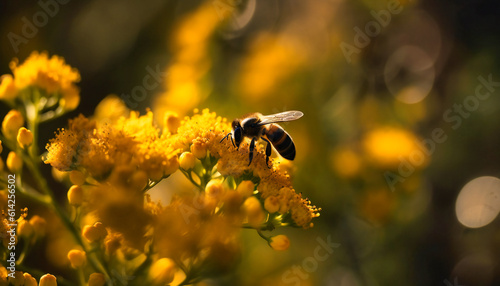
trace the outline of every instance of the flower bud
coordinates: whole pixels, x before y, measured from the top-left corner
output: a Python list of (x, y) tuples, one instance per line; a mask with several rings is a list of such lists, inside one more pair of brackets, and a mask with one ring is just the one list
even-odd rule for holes
[(37, 215), (34, 215), (29, 221), (29, 222), (33, 227), (34, 232), (36, 237), (42, 237), (45, 235), (46, 225), (46, 220), (43, 218)]
[(290, 245), (290, 242), (288, 237), (284, 235), (278, 235), (271, 238), (270, 246), (275, 250), (280, 251), (284, 251), (288, 249)]
[(63, 95), (59, 102), (60, 102), (60, 106), (64, 108), (66, 110), (74, 110), (79, 105), (80, 101), (79, 89), (73, 86), (69, 86), (62, 91), (62, 95)]
[(266, 217), (262, 209), (260, 201), (256, 198), (256, 197), (252, 196), (245, 200), (243, 207), (244, 210), (248, 220), (248, 222), (251, 226), (255, 228), (260, 228), (261, 224), (265, 222)]
[(163, 285), (171, 283), (173, 281), (176, 271), (176, 266), (173, 260), (166, 258), (161, 258), (154, 262), (149, 271), (149, 275), (150, 279), (155, 283), (153, 284)]
[(72, 185), (68, 191), (67, 195), (69, 203), (74, 206), (80, 206), (83, 202), (83, 189), (82, 187), (77, 185)]
[(80, 171), (76, 170), (72, 170), (69, 174), (70, 181), (75, 185), (79, 185), (80, 186), (84, 184), (86, 180), (86, 176)]
[(255, 184), (251, 181), (247, 180), (241, 182), (236, 189), (244, 198), (252, 196), (255, 188)]
[(12, 151), (10, 152), (9, 152), (6, 163), (10, 171), (14, 173), (20, 173), (22, 169), (23, 163), (22, 158), (16, 153)]
[(212, 198), (217, 199), (221, 198), (224, 193), (225, 193), (225, 189), (223, 184), (221, 180), (217, 179), (213, 179), (208, 182), (205, 189), (205, 192), (207, 196)]
[(22, 237), (26, 239), (27, 239), (31, 238), (34, 233), (34, 229), (32, 225), (29, 222), (29, 221), (21, 217), (18, 223), (17, 234)]
[(164, 119), (164, 123), (170, 133), (174, 134), (177, 133), (177, 129), (179, 128), (181, 122), (180, 119), (176, 113), (171, 112), (167, 112), (165, 115)]
[(18, 92), (13, 77), (9, 74), (7, 74), (0, 77), (1, 82), (0, 85), (0, 99), (5, 100), (11, 100), (15, 98)]
[(106, 280), (104, 275), (101, 273), (92, 273), (89, 278), (88, 282), (88, 286), (103, 286), (106, 284)]
[(57, 284), (56, 277), (50, 274), (44, 274), (40, 279), (40, 281), (39, 286), (57, 286)]
[(4, 119), (2, 123), (2, 132), (6, 138), (13, 140), (15, 139), (18, 133), (19, 128), (21, 128), (24, 124), (24, 119), (22, 115), (19, 111), (13, 109), (8, 112)]
[(195, 156), (192, 153), (188, 152), (184, 152), (180, 155), (179, 160), (180, 167), (183, 169), (186, 170), (192, 169), (195, 166), (196, 160)]
[(75, 249), (69, 251), (67, 257), (70, 262), (72, 267), (75, 268), (75, 269), (84, 265), (86, 261), (86, 255), (84, 251), (83, 251)]
[(8, 285), (19, 286), (23, 286), (25, 282), (24, 279), (23, 273), (20, 271), (15, 271), (14, 276), (15, 277), (9, 276), (8, 279)]
[(25, 272), (24, 274), (23, 272), (24, 282), (24, 286), (37, 286), (38, 284), (35, 278), (30, 275), (29, 273)]
[(195, 141), (190, 147), (190, 149), (193, 154), (196, 158), (201, 159), (205, 158), (207, 154), (207, 144), (203, 142), (197, 141)]
[(264, 202), (264, 208), (270, 213), (274, 213), (280, 210), (280, 202), (278, 197), (276, 196), (270, 196), (266, 198)]
[(175, 172), (179, 167), (179, 161), (177, 156), (174, 156), (168, 160), (167, 164), (164, 169), (164, 175), (169, 175)]
[(17, 141), (20, 146), (25, 149), (26, 148), (30, 146), (33, 142), (33, 133), (29, 130), (24, 127), (21, 127), (18, 132), (17, 137)]
[(87, 225), (85, 225), (82, 231), (82, 236), (86, 238), (89, 242), (95, 242), (105, 238), (107, 235), (107, 231), (103, 224), (100, 222), (96, 222), (93, 226)]

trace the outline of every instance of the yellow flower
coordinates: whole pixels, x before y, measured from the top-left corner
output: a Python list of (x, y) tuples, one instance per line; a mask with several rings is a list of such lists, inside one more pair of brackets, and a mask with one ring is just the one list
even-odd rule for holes
[(21, 128), (24, 124), (24, 119), (22, 115), (19, 111), (13, 109), (8, 112), (4, 119), (2, 123), (2, 132), (7, 139), (15, 140), (16, 137), (18, 133), (19, 128)]
[(195, 156), (192, 153), (188, 152), (184, 152), (180, 155), (179, 160), (180, 167), (183, 169), (186, 170), (192, 169), (195, 166), (196, 160)]
[(265, 222), (266, 217), (260, 202), (256, 197), (252, 196), (245, 200), (244, 205), (243, 203), (243, 208), (247, 217), (249, 225), (255, 228), (259, 229), (261, 225)]
[(264, 208), (270, 213), (274, 213), (279, 211), (280, 209), (280, 202), (278, 197), (276, 196), (270, 196), (266, 198), (264, 202)]
[(34, 232), (36, 237), (43, 237), (45, 234), (46, 229), (46, 225), (47, 223), (45, 219), (37, 215), (34, 215), (29, 221), (29, 222), (33, 227)]
[(21, 237), (28, 239), (31, 238), (34, 233), (34, 229), (32, 225), (31, 225), (29, 221), (22, 217), (18, 220), (18, 223), (17, 234)]
[(103, 286), (106, 284), (106, 280), (104, 275), (101, 273), (93, 273), (89, 276), (88, 285), (89, 286)]
[(13, 172), (14, 173), (20, 173), (21, 169), (22, 171), (23, 162), (21, 157), (16, 153), (12, 151), (10, 152), (9, 152), (6, 163), (9, 170)]
[(236, 191), (246, 198), (252, 196), (254, 192), (255, 188), (255, 184), (251, 181), (247, 180), (244, 180), (237, 186)]
[(39, 286), (57, 286), (57, 282), (56, 277), (50, 274), (44, 274), (40, 279), (40, 281)]
[(51, 140), (47, 147), (48, 153), (45, 159), (45, 163), (50, 164), (60, 170), (66, 171), (78, 168), (83, 168), (95, 179), (102, 180), (107, 178), (116, 166), (129, 166), (146, 172), (149, 178), (154, 181), (158, 181), (164, 176), (171, 174), (178, 168), (178, 150), (171, 147), (167, 140), (160, 138), (159, 130), (153, 123), (153, 113), (149, 112), (143, 116), (139, 116), (137, 112), (131, 112), (129, 118), (121, 118), (113, 125), (96, 126), (96, 122), (80, 116), (71, 121), (67, 130), (60, 130), (55, 139)]
[(67, 256), (69, 261), (70, 261), (72, 267), (76, 269), (84, 265), (86, 261), (86, 253), (83, 251), (75, 249), (73, 249), (69, 251)]
[(107, 235), (107, 231), (103, 224), (99, 222), (97, 222), (93, 225), (85, 225), (83, 228), (82, 232), (82, 236), (88, 240), (90, 242), (95, 242), (104, 239)]
[(15, 84), (12, 76), (10, 75), (3, 75), (0, 79), (0, 99), (5, 100), (10, 100), (14, 99), (17, 95), (18, 91)]
[(288, 237), (284, 235), (278, 235), (271, 238), (270, 246), (275, 250), (279, 251), (283, 251), (288, 250), (289, 246), (290, 246), (290, 242)]
[(178, 115), (176, 113), (172, 112), (165, 112), (164, 117), (164, 125), (166, 128), (165, 132), (166, 131), (167, 131), (173, 134), (177, 133), (177, 130), (180, 125), (181, 120), (180, 120)]
[[(420, 152), (416, 142), (418, 139), (414, 134), (406, 130), (392, 127), (381, 128), (375, 129), (367, 133), (363, 141), (363, 146), (367, 155), (373, 162), (375, 164), (381, 167), (397, 167), (401, 160), (406, 160), (412, 153), (416, 151)], [(429, 160), (425, 154), (421, 156), (425, 156), (424, 161)]]
[(130, 111), (120, 97), (114, 94), (106, 96), (103, 100), (101, 100), (95, 109), (93, 118), (100, 124), (116, 124), (121, 117), (127, 117), (130, 113)]
[(94, 134), (94, 130), (96, 129), (96, 125), (95, 121), (91, 121), (82, 115), (80, 115), (74, 119), (70, 120), (68, 129), (60, 129), (55, 139), (51, 139), (47, 147), (48, 152), (45, 159), (45, 163), (51, 165), (61, 171), (69, 171), (82, 161), (81, 157), (91, 152), (89, 145), (91, 138)]
[(196, 139), (193, 142), (193, 143), (190, 148), (191, 151), (196, 158), (201, 159), (205, 158), (207, 154), (207, 145), (204, 141), (206, 140)]
[(37, 286), (38, 284), (35, 278), (30, 275), (30, 274), (25, 272), (24, 274), (23, 272), (24, 282), (24, 286)]
[(80, 206), (83, 202), (83, 191), (82, 187), (77, 185), (72, 185), (74, 186), (71, 186), (67, 193), (67, 197), (70, 204), (76, 206)]
[(24, 127), (21, 127), (18, 131), (17, 140), (18, 144), (23, 148), (26, 148), (30, 146), (33, 142), (33, 136), (32, 132)]
[[(210, 91), (210, 84), (207, 85), (203, 80), (211, 66), (211, 58), (208, 53), (209, 49), (209, 42), (217, 27), (221, 21), (217, 12), (212, 2), (207, 2), (180, 20), (176, 25), (177, 29), (173, 31), (173, 36), (171, 50), (173, 60), (171, 65), (167, 68), (165, 82), (166, 92), (157, 98), (154, 103), (156, 110), (159, 114), (164, 114), (166, 110), (176, 112), (180, 115), (184, 115), (208, 96)], [(170, 132), (174, 133), (175, 128), (169, 128)]]
[(10, 276), (8, 278), (9, 285), (18, 286), (23, 286), (25, 282), (24, 279), (23, 273), (20, 271), (15, 271), (14, 276), (14, 278)]
[(70, 180), (74, 185), (78, 185), (80, 186), (84, 184), (86, 179), (86, 176), (80, 171), (76, 170), (72, 170), (69, 175)]
[(155, 261), (149, 270), (149, 277), (155, 284), (159, 284), (163, 285), (168, 284), (173, 281), (176, 270), (176, 266), (173, 260), (166, 258), (162, 258)]
[[(174, 134), (164, 127), (162, 134), (153, 122), (153, 114), (149, 110), (144, 117), (135, 112), (131, 112), (128, 118), (123, 117), (113, 123), (99, 125), (81, 116), (71, 121), (67, 130), (61, 130), (47, 147), (48, 151), (45, 162), (61, 170), (77, 169), (86, 173), (102, 183), (116, 188), (99, 187), (98, 195), (103, 197), (90, 204), (92, 209), (108, 209), (107, 203), (118, 204), (119, 199), (111, 199), (111, 193), (117, 192), (119, 198), (133, 198), (125, 190), (134, 190), (138, 196), (142, 196), (141, 190), (145, 188), (149, 180), (156, 182), (176, 171), (180, 166), (187, 171), (193, 169), (196, 157), (202, 159), (204, 168), (198, 177), (204, 179), (199, 182), (206, 192), (206, 204), (210, 206), (211, 211), (224, 204), (226, 190), (221, 181), (210, 178), (219, 174), (226, 178), (230, 176), (237, 180), (243, 175), (251, 177), (252, 181), (259, 182), (258, 189), (263, 202), (269, 197), (276, 197), (268, 200), (269, 211), (278, 211), (282, 214), (290, 212), (294, 224), (304, 228), (310, 227), (312, 218), (317, 217), (319, 210), (294, 190), (290, 177), (286, 171), (279, 168), (274, 160), (270, 160), (271, 166), (267, 165), (263, 146), (257, 143), (252, 164), (248, 165), (249, 155), (248, 142), (244, 142), (239, 149), (235, 148), (229, 140), (220, 141), (231, 129), (227, 120), (206, 109), (200, 112), (195, 111), (193, 116), (184, 118)], [(229, 206), (238, 201), (236, 197), (252, 197), (256, 186), (250, 181), (242, 181), (237, 188), (238, 196), (228, 194)], [(251, 218), (255, 225), (260, 224), (265, 214), (260, 206), (260, 214)], [(122, 228), (131, 234), (125, 236), (125, 240), (138, 235), (141, 231), (133, 233), (127, 228)], [(142, 237), (135, 240), (135, 244), (143, 241)], [(110, 223), (105, 224), (117, 231)], [(131, 203), (126, 201), (124, 206)], [(269, 205), (271, 199), (273, 204)]]
[(56, 97), (62, 100), (60, 103), (64, 109), (70, 110), (77, 107), (79, 100), (79, 92), (75, 84), (80, 81), (80, 73), (66, 64), (63, 58), (56, 56), (49, 58), (47, 52), (39, 53), (35, 51), (19, 66), (17, 58), (9, 64), (14, 76), (14, 82), (17, 90), (22, 90), (31, 86), (38, 88), (45, 91), (41, 94), (45, 94), (49, 97)]
[(206, 195), (211, 198), (218, 200), (220, 200), (226, 191), (222, 181), (218, 179), (211, 179), (207, 184), (205, 190)]
[(268, 34), (264, 34), (256, 38), (255, 42), (251, 45), (249, 55), (242, 64), (242, 70), (240, 74), (240, 82), (244, 93), (245, 99), (256, 101), (260, 100), (263, 96), (267, 95), (282, 81), (289, 77), (305, 60), (304, 51), (295, 39), (283, 37), (279, 39), (273, 35)]

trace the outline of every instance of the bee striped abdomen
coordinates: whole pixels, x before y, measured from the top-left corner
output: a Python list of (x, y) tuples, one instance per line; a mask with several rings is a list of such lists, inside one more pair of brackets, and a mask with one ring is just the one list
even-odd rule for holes
[(295, 159), (295, 146), (291, 138), (285, 130), (276, 124), (271, 124), (267, 129), (265, 133), (267, 137), (274, 147), (279, 154), (286, 159), (291, 160)]

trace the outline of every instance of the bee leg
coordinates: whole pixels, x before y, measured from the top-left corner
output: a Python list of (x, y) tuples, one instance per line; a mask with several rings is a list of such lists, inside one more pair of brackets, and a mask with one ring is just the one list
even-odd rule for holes
[(238, 151), (239, 147), (238, 145), (238, 147), (236, 146), (232, 136), (230, 137), (228, 138), (230, 138), (233, 145)]
[(269, 158), (271, 154), (272, 150), (271, 149), (271, 145), (270, 141), (263, 137), (260, 138), (267, 142), (266, 151), (266, 165), (267, 165), (269, 169), (270, 167), (268, 163), (269, 163)]
[(255, 146), (255, 138), (252, 138), (249, 149), (249, 162), (248, 167), (251, 163), (253, 158), (253, 153)]
[(221, 142), (228, 138), (230, 138), (231, 141), (234, 147), (236, 148), (236, 146), (232, 137), (232, 133), (229, 133), (221, 139), (219, 143), (223, 143)]
[(221, 143), (230, 136), (233, 134), (229, 133), (221, 139), (219, 143)]

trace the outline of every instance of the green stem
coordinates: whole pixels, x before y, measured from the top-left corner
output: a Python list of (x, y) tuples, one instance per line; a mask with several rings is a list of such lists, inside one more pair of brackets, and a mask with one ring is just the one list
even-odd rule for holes
[(84, 280), (86, 280), (84, 275), (83, 268), (81, 267), (79, 267), (77, 271), (78, 271), (78, 276), (79, 282), (81, 286), (86, 286), (86, 281)]
[[(76, 228), (70, 219), (56, 201), (53, 193), (51, 189), (47, 185), (45, 178), (41, 174), (37, 167), (30, 162), (30, 164), (27, 164), (31, 172), (34, 176), (40, 187), (42, 191), (50, 197), (50, 206), (56, 213), (61, 219), (66, 228), (68, 229), (77, 243), (82, 247), (83, 251), (88, 252), (88, 250), (80, 235), (80, 232)], [(101, 271), (107, 279), (110, 277), (107, 270), (101, 262), (93, 255), (89, 255), (89, 260), (94, 269)]]
[[(54, 194), (47, 184), (47, 182), (39, 170), (39, 161), (37, 143), (39, 119), (39, 111), (40, 93), (36, 88), (33, 95), (33, 103), (26, 105), (26, 116), (28, 120), (28, 124), (29, 128), (33, 134), (34, 139), (30, 151), (30, 157), (26, 156), (24, 152), (20, 152), (23, 159), (39, 186), (41, 191), (48, 197), (47, 202), (49, 206), (60, 218), (65, 226), (70, 232), (77, 243), (82, 247), (83, 251), (88, 252), (88, 250), (80, 234), (80, 233), (62, 208), (57, 202)], [(95, 255), (88, 255), (88, 259), (93, 268), (103, 273), (108, 281), (111, 281), (108, 271), (106, 268)]]
[(34, 163), (37, 159), (38, 149), (38, 136), (39, 114), (39, 110), (38, 110), (40, 99), (40, 92), (36, 87), (33, 90), (33, 99), (32, 97), (33, 102), (28, 104), (25, 106), (26, 112), (27, 121), (28, 129), (32, 132), (33, 136), (33, 143), (30, 148), (29, 151), (30, 156)]
[(179, 169), (185, 176), (188, 180), (191, 180), (189, 181), (203, 192), (205, 188), (204, 188), (199, 184), (194, 181), (191, 175), (191, 174), (186, 171), (182, 169)]

